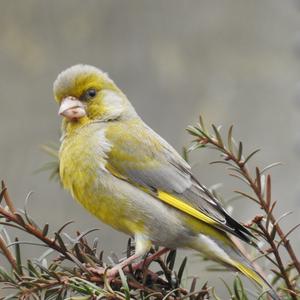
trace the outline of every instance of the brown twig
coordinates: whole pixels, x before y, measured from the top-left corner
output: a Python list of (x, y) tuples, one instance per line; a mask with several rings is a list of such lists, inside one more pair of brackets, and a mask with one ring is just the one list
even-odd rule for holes
[[(121, 272), (113, 277), (110, 285), (105, 274), (96, 275), (88, 270), (89, 266), (103, 266), (103, 260), (102, 255), (97, 255), (97, 243), (95, 239), (91, 246), (85, 237), (91, 230), (81, 234), (77, 231), (77, 237), (74, 239), (66, 235), (67, 239), (71, 240), (71, 244), (66, 244), (62, 239), (63, 230), (70, 222), (65, 223), (52, 237), (48, 236), (49, 226), (47, 223), (40, 229), (26, 212), (22, 213), (15, 209), (12, 201), (7, 192), (5, 184), (2, 182), (3, 188), (0, 198), (4, 197), (5, 205), (0, 206), (0, 215), (1, 219), (0, 224), (13, 227), (24, 231), (42, 241), (45, 246), (55, 250), (59, 253), (59, 257), (54, 257), (50, 261), (46, 258), (48, 251), (43, 254), (47, 262), (46, 265), (37, 261), (32, 263), (31, 260), (27, 260), (27, 266), (21, 258), (18, 239), (16, 238), (14, 243), (16, 248), (16, 256), (11, 252), (4, 239), (0, 236), (0, 247), (11, 267), (14, 271), (11, 276), (8, 272), (4, 271), (0, 273), (0, 281), (6, 285), (14, 288), (17, 292), (18, 299), (24, 300), (33, 297), (38, 297), (43, 290), (54, 296), (61, 295), (69, 290), (71, 292), (86, 295), (93, 295), (90, 299), (96, 299), (98, 291), (94, 284), (88, 287), (88, 283), (95, 283), (99, 288), (99, 294), (103, 291), (107, 294), (107, 299), (127, 299), (128, 292), (137, 291), (146, 296), (150, 296), (154, 299), (180, 299), (182, 295), (187, 295), (188, 291), (180, 287), (180, 281), (185, 264), (181, 264), (178, 275), (180, 274), (175, 281), (165, 280), (172, 271), (175, 261), (176, 255), (168, 256), (166, 263), (162, 261), (161, 256), (170, 250), (164, 249), (157, 251), (152, 249), (149, 256), (145, 258), (140, 262), (132, 264), (131, 268), (124, 268), (123, 273), (125, 274), (127, 283), (124, 287), (124, 279)], [(160, 271), (154, 271), (148, 269), (152, 261), (162, 262), (164, 266)], [(70, 268), (62, 263), (66, 259), (71, 261), (77, 266)], [(202, 288), (196, 295), (208, 295), (207, 289)], [(130, 255), (131, 247), (129, 243), (128, 255)], [(128, 289), (123, 293), (123, 288)]]
[(284, 266), (280, 255), (277, 249), (276, 245), (274, 241), (270, 235), (268, 231), (262, 223), (261, 221), (258, 223), (257, 224), (258, 226), (262, 231), (267, 240), (271, 247), (272, 251), (272, 252), (274, 255), (279, 269), (281, 273), (281, 276), (284, 280), (289, 290), (293, 292), (294, 293), (290, 293), (293, 299), (297, 300), (297, 296), (295, 299), (294, 297), (296, 296), (292, 294), (295, 293), (294, 288), (294, 287), (290, 281), (289, 277)]
[[(280, 238), (294, 265), (300, 275), (300, 263), (289, 241), (273, 215), (273, 210), (276, 203), (271, 200), (271, 179), (270, 175), (267, 176), (265, 197), (261, 184), (261, 173), (258, 167), (256, 170), (256, 179), (252, 178), (246, 164), (250, 157), (258, 151), (254, 151), (245, 160), (242, 155), (243, 149), (241, 141), (239, 145), (237, 154), (234, 153), (232, 145), (232, 126), (230, 129), (228, 135), (228, 149), (224, 144), (217, 128), (213, 126), (214, 131), (216, 136), (215, 137), (208, 135), (204, 127), (202, 119), (200, 117), (200, 128), (194, 128), (196, 131), (190, 128), (190, 133), (197, 136), (198, 138), (197, 142), (202, 146), (211, 145), (218, 150), (221, 151), (224, 156), (225, 163), (227, 164), (231, 161), (234, 163), (230, 165), (230, 170), (237, 171), (238, 175), (234, 174), (230, 175), (237, 177), (245, 182), (250, 186), (257, 198), (257, 200), (246, 194), (244, 195), (259, 204), (266, 214), (267, 216), (267, 220), (266, 224), (262, 224), (261, 220), (257, 223), (262, 232), (262, 234), (269, 244), (271, 248), (271, 251), (275, 257), (276, 265), (279, 269), (289, 291), (291, 297), (296, 300), (295, 292), (295, 288), (291, 282), (284, 266), (277, 247), (274, 241), (274, 236), (276, 232)], [(275, 231), (273, 231), (272, 237), (268, 230), (269, 222), (271, 223)], [(245, 193), (239, 192), (240, 195)], [(220, 163), (221, 161), (216, 161)]]
[[(256, 195), (258, 199), (262, 209), (266, 212), (271, 222), (276, 228), (278, 235), (283, 239), (285, 238), (283, 232), (278, 224), (273, 214), (270, 210), (270, 204), (268, 205), (264, 198), (261, 188), (261, 181), (259, 180), (255, 181), (251, 176), (243, 160), (238, 159), (238, 158), (224, 147), (219, 145), (219, 143), (215, 140), (211, 139), (210, 142), (215, 146), (221, 149), (223, 153), (227, 154), (227, 160), (233, 161), (240, 169), (244, 177), (248, 182), (250, 186)], [(289, 290), (293, 291), (293, 293), (289, 293), (293, 299), (297, 300), (297, 297), (295, 297), (294, 293), (294, 288), (292, 284), (289, 279), (288, 275), (286, 272), (276, 246), (274, 242), (270, 237), (269, 233), (260, 222), (259, 222), (261, 231), (263, 227), (263, 233), (271, 247), (275, 257), (278, 267)], [(293, 261), (300, 275), (300, 266), (296, 256), (292, 248), (288, 242), (289, 247), (286, 249)], [(257, 174), (260, 174), (259, 170), (257, 167), (256, 170)], [(272, 204), (272, 199), (267, 202)], [(286, 247), (287, 242), (283, 242)]]
[[(247, 179), (252, 189), (255, 193), (258, 198), (263, 210), (267, 213), (268, 217), (273, 225), (276, 229), (276, 231), (283, 242), (283, 243), (293, 262), (300, 276), (300, 263), (289, 241), (285, 236), (284, 232), (276, 221), (272, 211), (270, 209), (271, 205), (268, 203), (272, 203), (272, 201), (269, 196), (270, 201), (265, 201), (264, 197), (261, 191), (259, 190), (258, 185), (252, 178), (250, 175), (248, 170), (245, 165), (241, 162), (234, 161), (239, 166), (243, 173), (245, 178)], [(268, 175), (267, 177), (269, 181), (270, 180), (270, 176)], [(258, 172), (260, 171), (257, 168)]]
[[(40, 240), (51, 248), (55, 250), (61, 254), (67, 259), (73, 261), (73, 259), (70, 254), (65, 250), (67, 249), (63, 249), (55, 239), (51, 239), (47, 237), (37, 228), (33, 225), (25, 222), (21, 217), (20, 214), (17, 213), (12, 201), (7, 192), (6, 190), (3, 195), (5, 201), (10, 210), (10, 211), (5, 210), (4, 208), (0, 206), (0, 214), (6, 218), (8, 220), (20, 226), (28, 233), (34, 236)], [(2, 186), (5, 190), (7, 188), (6, 187), (3, 181), (2, 182)]]
[(3, 194), (4, 199), (9, 209), (12, 213), (15, 213), (16, 211), (16, 209), (7, 191), (7, 188), (3, 180), (1, 182), (2, 190), (4, 191)]
[(15, 257), (14, 256), (10, 250), (8, 248), (6, 243), (0, 234), (0, 248), (2, 251), (4, 255), (7, 259), (11, 265), (13, 269), (17, 271), (18, 269), (18, 268)]

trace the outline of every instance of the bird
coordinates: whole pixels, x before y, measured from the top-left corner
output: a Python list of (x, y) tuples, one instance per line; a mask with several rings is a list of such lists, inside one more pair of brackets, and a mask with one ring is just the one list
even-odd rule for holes
[(134, 254), (123, 263), (122, 267), (147, 253), (153, 244), (166, 249), (189, 248), (201, 253), (206, 257), (244, 275), (267, 291), (273, 299), (280, 299), (267, 281), (257, 272), (249, 261), (242, 253), (234, 241), (233, 236), (255, 247), (254, 237), (248, 229), (229, 215), (218, 200), (192, 173), (191, 167), (172, 146), (146, 124), (139, 116), (127, 97), (108, 75), (97, 67), (85, 64), (77, 64), (66, 69), (59, 74), (53, 84), (54, 97), (59, 106), (58, 114), (62, 116), (62, 134), (59, 155), (59, 171), (62, 184), (81, 205), (97, 218), (117, 230), (134, 237), (136, 245)]

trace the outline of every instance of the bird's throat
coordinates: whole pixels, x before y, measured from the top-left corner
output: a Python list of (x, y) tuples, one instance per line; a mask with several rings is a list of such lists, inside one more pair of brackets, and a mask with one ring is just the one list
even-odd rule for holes
[(72, 134), (73, 133), (78, 129), (87, 124), (91, 122), (91, 120), (86, 116), (85, 116), (81, 118), (76, 120), (71, 121), (64, 119), (63, 122), (63, 128), (64, 128), (66, 133), (68, 134)]

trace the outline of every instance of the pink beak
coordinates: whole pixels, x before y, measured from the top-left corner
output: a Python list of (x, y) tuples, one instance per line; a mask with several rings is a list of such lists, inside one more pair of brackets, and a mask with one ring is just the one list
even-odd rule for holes
[(86, 112), (84, 104), (76, 98), (71, 96), (68, 96), (62, 100), (58, 113), (58, 114), (63, 116), (67, 118), (67, 119), (71, 121), (75, 121), (81, 118), (82, 117), (86, 116)]

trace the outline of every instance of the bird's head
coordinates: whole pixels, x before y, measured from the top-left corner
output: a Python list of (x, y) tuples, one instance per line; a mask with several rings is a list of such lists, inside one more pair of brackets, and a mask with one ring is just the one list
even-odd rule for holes
[(54, 83), (54, 96), (59, 105), (59, 114), (63, 116), (65, 123), (84, 123), (96, 120), (105, 121), (115, 120), (121, 118), (129, 118), (135, 116), (136, 114), (126, 97), (122, 92), (109, 77), (108, 75), (97, 68), (92, 66), (79, 64), (69, 68), (60, 73)]

